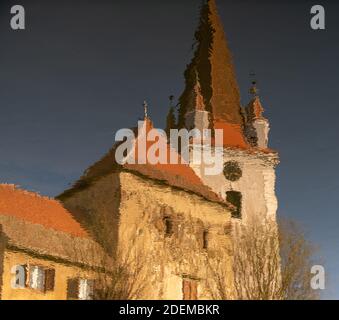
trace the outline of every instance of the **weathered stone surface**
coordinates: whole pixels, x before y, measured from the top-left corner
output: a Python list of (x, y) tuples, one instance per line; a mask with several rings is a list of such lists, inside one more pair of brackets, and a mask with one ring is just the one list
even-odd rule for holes
[[(88, 214), (93, 215), (92, 228), (95, 228), (96, 222), (101, 225), (103, 220), (107, 226), (107, 233), (111, 229), (113, 233), (117, 232), (115, 249), (124, 252), (128, 255), (132, 252), (147, 259), (150, 274), (147, 278), (149, 282), (149, 289), (145, 299), (182, 299), (182, 281), (185, 276), (199, 281), (199, 298), (208, 298), (210, 294), (206, 287), (205, 282), (208, 276), (207, 262), (212, 263), (215, 256), (224, 257), (225, 261), (225, 266), (231, 270), (231, 258), (229, 254), (231, 243), (230, 235), (224, 232), (225, 226), (230, 223), (230, 213), (226, 207), (214, 202), (208, 201), (200, 196), (162, 184), (150, 179), (145, 179), (128, 172), (121, 172), (118, 179), (111, 176), (104, 177), (85, 190), (78, 192), (65, 200), (65, 205), (71, 212), (74, 208), (78, 213), (78, 218), (81, 219), (81, 211), (86, 219)], [(164, 221), (165, 216), (172, 220), (172, 235), (166, 235)], [(201, 238), (203, 230), (208, 230), (208, 248), (203, 250)], [(118, 187), (120, 196), (115, 198), (116, 192), (110, 192)], [(232, 272), (230, 271), (229, 285), (232, 286)], [(119, 186), (114, 185), (116, 181), (120, 181)], [(95, 235), (96, 230), (92, 230)], [(114, 211), (118, 208), (118, 212)]]

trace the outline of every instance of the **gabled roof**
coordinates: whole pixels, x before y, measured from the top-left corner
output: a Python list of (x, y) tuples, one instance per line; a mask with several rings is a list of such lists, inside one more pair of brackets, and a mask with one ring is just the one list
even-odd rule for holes
[(87, 233), (65, 208), (63, 207), (61, 203), (53, 199), (41, 196), (37, 194), (19, 189), (15, 185), (0, 184), (0, 216), (11, 216), (22, 220), (32, 224), (40, 225), (48, 229), (66, 233), (72, 236), (87, 238), (88, 237)]
[[(142, 143), (141, 139), (143, 139), (153, 127), (152, 122), (146, 118), (144, 124), (141, 134), (137, 135), (134, 144), (133, 152), (130, 153), (135, 155), (136, 164), (130, 164), (118, 165), (115, 158), (115, 152), (119, 144), (115, 144), (111, 150), (99, 161), (87, 169), (82, 177), (74, 185), (71, 189), (66, 191), (57, 198), (62, 200), (74, 192), (88, 186), (91, 182), (111, 173), (115, 170), (128, 170), (142, 175), (154, 180), (162, 182), (170, 186), (194, 193), (210, 201), (221, 203), (227, 205), (231, 208), (231, 204), (226, 203), (223, 199), (204, 184), (194, 171), (167, 142), (167, 140), (163, 141), (167, 149), (167, 160), (166, 164), (151, 164), (148, 158), (143, 158), (138, 151)], [(169, 164), (169, 159), (176, 156), (179, 164)], [(155, 142), (146, 142), (146, 154)], [(160, 138), (160, 140), (166, 138)], [(139, 164), (143, 162), (145, 164)], [(135, 128), (135, 133), (137, 133)]]

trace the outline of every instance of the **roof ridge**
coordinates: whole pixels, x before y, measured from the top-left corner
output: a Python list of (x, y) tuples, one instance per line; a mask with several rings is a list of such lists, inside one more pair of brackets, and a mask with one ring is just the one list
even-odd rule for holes
[[(170, 186), (178, 188), (184, 191), (191, 192), (198, 194), (208, 200), (229, 205), (220, 195), (207, 186), (190, 165), (185, 160), (179, 152), (166, 140), (167, 154), (167, 160), (170, 159), (172, 151), (177, 157), (178, 163), (172, 164), (168, 162), (165, 163), (151, 164), (147, 161), (147, 156), (144, 163), (139, 163), (138, 152), (140, 137), (138, 134), (145, 134), (145, 127), (143, 126), (143, 131), (137, 133), (134, 138), (134, 143), (136, 162), (131, 164), (127, 163), (123, 164), (118, 164), (115, 158), (115, 151), (120, 142), (116, 142), (106, 154), (93, 164), (86, 169), (81, 177), (73, 184), (71, 188), (66, 190), (56, 198), (61, 200), (65, 199), (73, 193), (88, 187), (93, 182), (113, 172), (115, 168), (125, 169), (136, 172), (156, 181), (165, 181)], [(151, 129), (159, 130), (154, 128), (151, 120), (147, 117), (146, 130)], [(152, 141), (152, 145), (157, 142)], [(150, 147), (146, 145), (146, 148)]]
[(43, 200), (45, 200), (58, 203), (58, 204), (62, 204), (60, 201), (52, 197), (46, 196), (39, 193), (38, 191), (34, 191), (23, 189), (22, 186), (14, 184), (0, 183), (0, 188), (4, 188), (13, 191), (15, 191), (22, 194), (36, 198)]

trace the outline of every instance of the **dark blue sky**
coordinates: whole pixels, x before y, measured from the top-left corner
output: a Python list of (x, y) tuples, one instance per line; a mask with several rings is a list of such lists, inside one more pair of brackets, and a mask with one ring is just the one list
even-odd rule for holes
[[(0, 8), (0, 181), (11, 183), (51, 196), (57, 195), (82, 174), (84, 169), (103, 155), (113, 143), (115, 130), (134, 125), (143, 112), (142, 101), (147, 98), (150, 106), (150, 114), (157, 127), (163, 127), (167, 111), (169, 94), (179, 96), (183, 88), (183, 72), (192, 55), (191, 47), (198, 18), (200, 1), (111, 0), (79, 1), (21, 0), (26, 9), (27, 30), (18, 32), (12, 31), (9, 26), (11, 1), (1, 0)], [(338, 215), (339, 175), (338, 121), (339, 111), (339, 4), (334, 1), (317, 1), (326, 8), (326, 31), (313, 31), (310, 27), (310, 9), (314, 1), (237, 1), (218, 0), (218, 6), (233, 54), (244, 105), (248, 101), (249, 71), (256, 70), (263, 104), (271, 124), (270, 146), (280, 151), (281, 163), (278, 169), (277, 190), (279, 201), (279, 215), (296, 219), (304, 225), (310, 238), (317, 244), (329, 277), (324, 297), (339, 298), (339, 219)]]

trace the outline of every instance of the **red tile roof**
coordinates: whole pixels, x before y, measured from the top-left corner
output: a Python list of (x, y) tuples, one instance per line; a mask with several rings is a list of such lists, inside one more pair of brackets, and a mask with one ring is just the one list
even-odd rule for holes
[(259, 97), (255, 97), (255, 98), (251, 100), (247, 107), (248, 119), (250, 121), (252, 121), (258, 119), (265, 119), (263, 115), (264, 111), (264, 108), (263, 108), (261, 103)]
[[(152, 122), (147, 118), (142, 131), (135, 135), (134, 146), (135, 164), (125, 164), (121, 166), (117, 164), (115, 157), (115, 153), (118, 143), (100, 160), (86, 170), (84, 175), (74, 185), (71, 189), (58, 196), (59, 199), (64, 199), (74, 192), (87, 186), (92, 181), (97, 179), (112, 172), (117, 168), (119, 168), (138, 173), (149, 178), (163, 182), (171, 186), (195, 193), (203, 197), (208, 200), (232, 207), (232, 205), (227, 203), (217, 194), (204, 184), (194, 171), (181, 157), (167, 142), (166, 138), (159, 138), (167, 148), (167, 160), (165, 164), (152, 164), (146, 155), (155, 142), (145, 141), (145, 155), (139, 154), (138, 151), (142, 143), (141, 139), (145, 138), (153, 126)], [(170, 156), (178, 158), (178, 164), (169, 164)]]
[(242, 127), (240, 125), (234, 124), (229, 123), (221, 120), (215, 120), (214, 123), (214, 129), (218, 129), (223, 131), (223, 146), (226, 147), (232, 147), (242, 149), (250, 149), (251, 147), (246, 140), (244, 136)]
[[(244, 136), (242, 127), (238, 125), (231, 124), (220, 120), (214, 120), (214, 129), (223, 129), (223, 147), (231, 149), (239, 149), (244, 151), (249, 154), (267, 154), (276, 155), (278, 152), (270, 148), (264, 148), (254, 147), (249, 144)], [(212, 145), (219, 146), (219, 145), (216, 141), (212, 139)]]
[(235, 73), (232, 54), (229, 48), (224, 31), (223, 25), (218, 12), (215, 0), (204, 1), (204, 3), (201, 7), (201, 13), (199, 26), (195, 33), (195, 52), (191, 62), (188, 66), (185, 72), (185, 90), (180, 98), (179, 119), (180, 127), (184, 126), (186, 113), (193, 106), (195, 109), (195, 87), (199, 79), (201, 87), (201, 93), (204, 100), (205, 110), (210, 112), (213, 119), (221, 119), (229, 123), (234, 124), (243, 125), (243, 119), (241, 109), (240, 93)]
[[(147, 137), (150, 130), (154, 129), (152, 123), (149, 119), (145, 119), (143, 130), (145, 131), (140, 132), (135, 144), (135, 156), (136, 164), (126, 164), (122, 166), (127, 169), (136, 171), (144, 175), (157, 180), (166, 181), (169, 185), (199, 194), (212, 201), (220, 202), (224, 202), (221, 197), (204, 184), (187, 162), (178, 154), (176, 150), (167, 143), (167, 139), (164, 137), (160, 137), (157, 141), (158, 143), (166, 146), (166, 152), (167, 158), (165, 164), (151, 164), (147, 157), (140, 159), (138, 151), (141, 144), (140, 139)], [(145, 155), (155, 143), (151, 141), (146, 141)], [(177, 164), (170, 164), (170, 159), (173, 158), (178, 159)], [(139, 164), (140, 160), (144, 160), (145, 164)]]
[(87, 233), (65, 208), (58, 201), (45, 197), (43, 197), (37, 194), (19, 189), (13, 185), (4, 184), (0, 184), (0, 215), (16, 217), (30, 223), (42, 225), (42, 226), (69, 234), (78, 237), (88, 237)]

